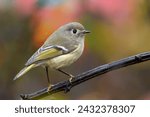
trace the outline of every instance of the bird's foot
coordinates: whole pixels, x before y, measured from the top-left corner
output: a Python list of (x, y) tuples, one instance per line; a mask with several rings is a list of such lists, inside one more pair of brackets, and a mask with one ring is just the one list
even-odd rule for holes
[(74, 77), (73, 75), (70, 75), (69, 83), (66, 87), (65, 89), (65, 93), (69, 92), (72, 86), (71, 87), (72, 81)]
[(72, 84), (72, 80), (74, 79), (74, 76), (72, 75), (70, 75), (69, 83)]
[(51, 84), (50, 83), (47, 89), (48, 94), (49, 93), (53, 85)]

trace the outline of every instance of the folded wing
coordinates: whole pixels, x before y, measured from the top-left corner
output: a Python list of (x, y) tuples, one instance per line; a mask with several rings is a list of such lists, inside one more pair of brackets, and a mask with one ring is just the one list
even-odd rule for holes
[(48, 59), (51, 59), (55, 57), (60, 56), (60, 55), (65, 54), (69, 52), (68, 49), (64, 48), (66, 47), (56, 45), (54, 46), (50, 46), (46, 47), (42, 48), (44, 47), (39, 48), (37, 52), (36, 51), (30, 59), (29, 59), (25, 65), (28, 66), (34, 63), (38, 63)]

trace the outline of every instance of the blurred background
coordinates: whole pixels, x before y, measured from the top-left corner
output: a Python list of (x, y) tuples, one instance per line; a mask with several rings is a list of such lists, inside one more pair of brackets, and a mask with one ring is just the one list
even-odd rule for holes
[[(42, 67), (35, 68), (26, 74), (20, 79), (13, 81), (14, 76), (24, 67), (24, 65), (29, 58), (43, 43), (50, 34), (60, 26), (68, 22), (77, 21), (83, 24), (85, 28), (91, 31), (91, 34), (86, 36), (85, 51), (81, 58), (75, 63), (69, 67), (64, 69), (66, 71), (75, 75), (83, 72), (98, 66), (104, 64), (126, 57), (150, 50), (150, 0), (0, 0), (0, 99), (19, 99), (19, 95), (23, 93), (31, 93), (48, 86), (45, 71)], [(62, 92), (43, 98), (46, 99), (150, 99), (150, 62), (148, 61), (143, 63), (134, 65), (105, 74), (83, 83), (73, 88), (69, 93), (65, 94)], [(53, 84), (63, 80), (67, 80), (69, 78), (56, 71), (51, 70), (49, 73)]]

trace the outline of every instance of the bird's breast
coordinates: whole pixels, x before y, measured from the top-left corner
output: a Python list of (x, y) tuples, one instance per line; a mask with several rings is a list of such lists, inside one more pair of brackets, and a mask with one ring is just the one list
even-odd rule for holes
[(56, 57), (50, 60), (49, 60), (47, 64), (48, 64), (50, 68), (58, 69), (64, 67), (68, 66), (76, 61), (82, 54), (84, 47), (84, 43), (81, 44), (73, 51), (67, 54)]

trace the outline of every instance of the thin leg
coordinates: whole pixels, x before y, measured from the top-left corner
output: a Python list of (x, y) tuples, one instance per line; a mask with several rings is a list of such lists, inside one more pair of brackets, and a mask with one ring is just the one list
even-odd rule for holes
[(46, 66), (45, 69), (46, 69), (46, 73), (48, 82), (49, 85), (47, 90), (50, 91), (50, 90), (52, 86), (50, 83), (49, 74), (48, 70), (48, 66)]
[(69, 81), (70, 81), (71, 84), (72, 80), (74, 77), (73, 75), (66, 72), (60, 69), (57, 69), (58, 71), (70, 77)]
[(48, 70), (48, 66), (45, 67), (46, 71), (47, 78), (49, 85), (50, 83), (49, 74)]

